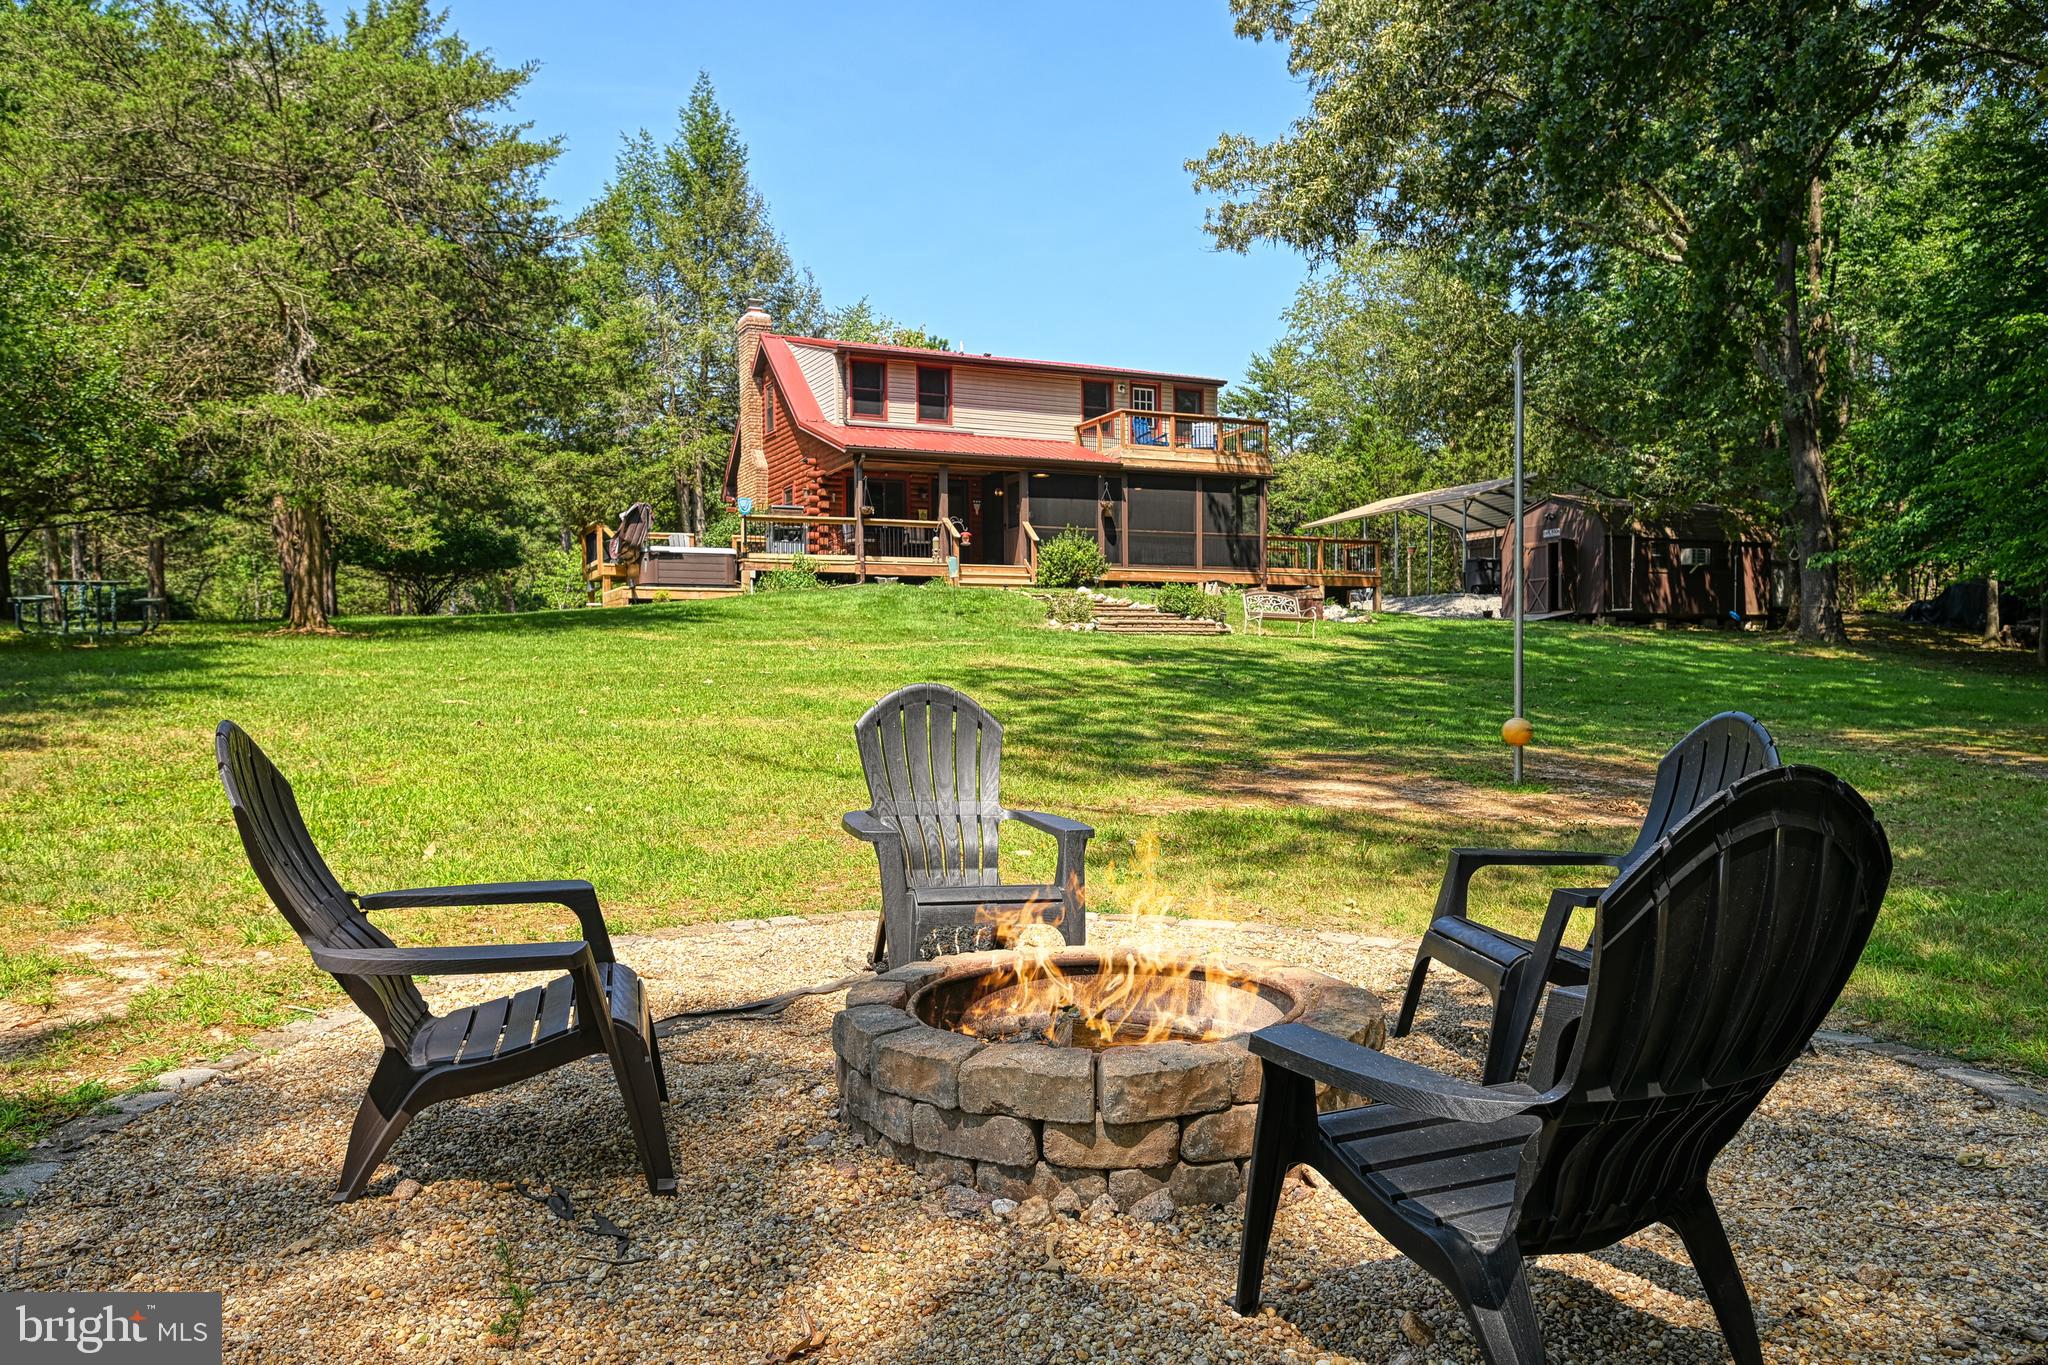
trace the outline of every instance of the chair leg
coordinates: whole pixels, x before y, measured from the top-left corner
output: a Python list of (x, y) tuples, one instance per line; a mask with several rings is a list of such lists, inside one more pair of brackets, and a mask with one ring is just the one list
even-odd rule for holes
[(352, 1127), (342, 1171), (332, 1198), (334, 1202), (348, 1202), (360, 1197), (383, 1158), (413, 1116), (411, 1098), (418, 1075), (395, 1054), (388, 1051), (381, 1058)]
[(1722, 1223), (1708, 1191), (1703, 1185), (1666, 1222), (1679, 1233), (1703, 1284), (1732, 1355), (1739, 1365), (1762, 1365), (1763, 1358), (1752, 1304)]
[(610, 1055), (650, 1192), (657, 1194), (674, 1194), (677, 1184), (652, 1061), (647, 1045), (634, 1030), (616, 1024), (612, 1030), (613, 1048)]
[(1542, 1330), (1528, 1285), (1525, 1259), (1511, 1242), (1472, 1270), (1471, 1279), (1454, 1287), (1486, 1365), (1543, 1365), (1545, 1358)]
[(1419, 947), (1394, 1027), (1389, 1031), (1392, 1037), (1406, 1036), (1410, 1031), (1431, 960), (1427, 953)]
[(1243, 1229), (1237, 1285), (1233, 1304), (1238, 1313), (1248, 1316), (1258, 1311), (1265, 1263), (1284, 1180), (1292, 1162), (1292, 1137), (1299, 1123), (1315, 1123), (1313, 1087), (1309, 1080), (1268, 1063), (1264, 1065), (1262, 1089), (1256, 1118), (1251, 1161), (1247, 1173)]

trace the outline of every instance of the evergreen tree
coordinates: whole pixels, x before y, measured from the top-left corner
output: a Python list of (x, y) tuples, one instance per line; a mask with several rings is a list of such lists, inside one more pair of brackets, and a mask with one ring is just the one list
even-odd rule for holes
[(578, 268), (576, 334), (563, 343), (592, 382), (568, 424), (571, 441), (603, 474), (570, 478), (572, 504), (610, 488), (615, 502), (671, 480), (681, 525), (702, 532), (737, 419), (738, 379), (733, 363), (733, 325), (750, 298), (762, 298), (783, 331), (812, 332), (822, 323), (818, 291), (808, 275), (795, 269), (748, 174), (747, 149), (706, 74), (700, 74), (671, 140), (659, 144), (645, 129), (625, 139), (611, 184), (580, 221), (586, 242)]

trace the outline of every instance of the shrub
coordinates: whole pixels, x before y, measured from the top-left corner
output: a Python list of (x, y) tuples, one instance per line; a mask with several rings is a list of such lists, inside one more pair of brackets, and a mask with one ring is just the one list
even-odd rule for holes
[(1223, 621), (1225, 612), (1223, 597), (1203, 592), (1198, 586), (1191, 584), (1168, 584), (1157, 591), (1155, 602), (1161, 611), (1189, 617)]
[(1052, 621), (1062, 624), (1075, 624), (1092, 620), (1092, 601), (1085, 595), (1078, 593), (1070, 593), (1054, 597), (1048, 604), (1049, 617)]
[(1054, 588), (1074, 588), (1097, 581), (1107, 569), (1106, 561), (1094, 537), (1070, 528), (1040, 547), (1035, 581), (1038, 586)]
[(706, 526), (699, 543), (704, 547), (719, 548), (731, 548), (741, 528), (741, 518), (737, 512), (727, 509), (719, 512)]
[(765, 592), (812, 589), (822, 587), (815, 567), (806, 555), (799, 553), (792, 557), (788, 565), (762, 573), (755, 580), (755, 590)]

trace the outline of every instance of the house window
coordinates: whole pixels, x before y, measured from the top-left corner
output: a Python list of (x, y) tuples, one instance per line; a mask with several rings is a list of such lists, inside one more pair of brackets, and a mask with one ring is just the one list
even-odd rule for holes
[(855, 361), (850, 364), (850, 385), (853, 415), (886, 419), (886, 367), (881, 361)]
[(949, 423), (951, 419), (951, 369), (942, 367), (917, 366), (917, 420), (921, 422)]
[(1174, 386), (1174, 411), (1178, 414), (1199, 415), (1204, 411), (1202, 389)]
[(763, 392), (763, 423), (765, 436), (772, 436), (775, 429), (775, 412), (774, 391), (770, 389)]
[(1131, 388), (1130, 408), (1141, 411), (1156, 411), (1158, 407), (1158, 391), (1155, 386), (1134, 384)]
[(1084, 380), (1082, 384), (1082, 394), (1081, 415), (1084, 422), (1103, 416), (1113, 409), (1113, 387), (1109, 381)]

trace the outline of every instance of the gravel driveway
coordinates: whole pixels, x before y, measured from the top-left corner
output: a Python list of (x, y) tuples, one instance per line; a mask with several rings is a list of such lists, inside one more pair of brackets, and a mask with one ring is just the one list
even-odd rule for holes
[[(1014, 1362), (1476, 1361), (1451, 1297), (1392, 1251), (1333, 1192), (1301, 1186), (1279, 1218), (1268, 1278), (1270, 1312), (1242, 1321), (1227, 1306), (1240, 1225), (1234, 1210), (1186, 1211), (1167, 1223), (1093, 1214), (1031, 1225), (978, 1208), (843, 1135), (832, 1117), (831, 997), (803, 998), (776, 1021), (703, 1027), (667, 1042), (682, 1194), (666, 1201), (645, 1195), (608, 1067), (597, 1057), (515, 1088), (429, 1110), (399, 1143), (367, 1199), (337, 1208), (326, 1202), (376, 1042), (360, 1018), (250, 1063), (98, 1139), (41, 1190), (0, 1252), (8, 1288), (224, 1289), (228, 1359), (248, 1362), (409, 1360)], [(1775, 1361), (2037, 1361), (2048, 1365), (2048, 1120), (1862, 1049), (1827, 1044), (1798, 1064), (1717, 1165), (1716, 1189)], [(1533, 1281), (1553, 1360), (1724, 1361), (1721, 1338), (1675, 1235), (1656, 1228), (1602, 1254), (1543, 1259)], [(844, 919), (622, 939), (619, 952), (648, 978), (657, 1013), (753, 997), (854, 971), (872, 931)], [(1393, 994), (1409, 960), (1407, 945), (1347, 934), (1213, 926), (1187, 928), (1189, 944), (1295, 962)], [(1392, 1050), (1471, 1075), (1482, 1037), (1479, 994), (1442, 985), (1428, 997), (1422, 1031)], [(534, 1291), (514, 1339), (504, 1332), (508, 1278)], [(471, 980), (429, 992), (445, 1001), (498, 988)], [(1095, 936), (1112, 943), (1125, 928), (1108, 921)]]

